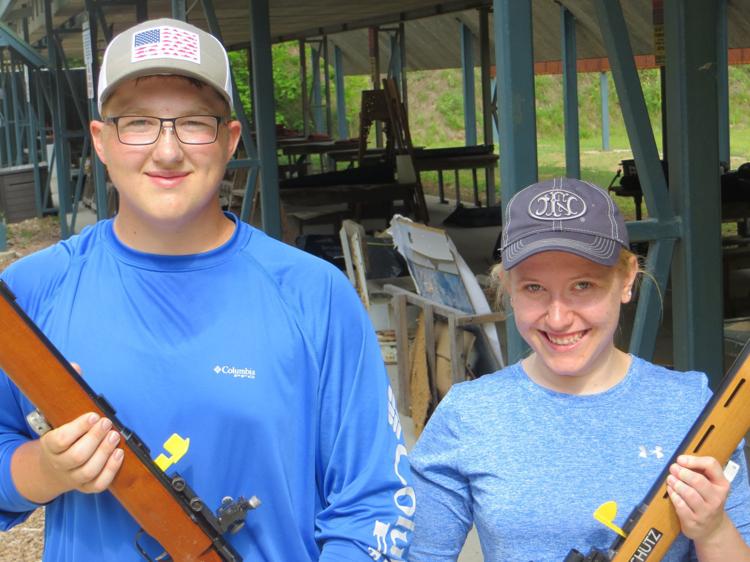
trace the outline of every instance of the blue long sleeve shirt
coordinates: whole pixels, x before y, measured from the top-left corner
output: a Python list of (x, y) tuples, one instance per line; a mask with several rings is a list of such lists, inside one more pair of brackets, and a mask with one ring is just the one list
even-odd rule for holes
[[(232, 217), (237, 224), (233, 237), (218, 249), (197, 255), (167, 256), (140, 253), (119, 243), (110, 221), (101, 221), (81, 234), (13, 264), (2, 276), (17, 296), (18, 302), (68, 360), (80, 363), (86, 382), (112, 404), (120, 420), (142, 438), (155, 458), (173, 432), (190, 441), (186, 455), (166, 472), (179, 472), (211, 509), (218, 508), (223, 497), (258, 496), (263, 505), (248, 514), (246, 526), (227, 540), (248, 560), (287, 561), (399, 560), (405, 556), (413, 526), (415, 498), (395, 405), (372, 326), (352, 287), (340, 272), (323, 261), (277, 241)], [(109, 493), (84, 494), (71, 491), (46, 505), (45, 561), (141, 560), (133, 544), (139, 526)], [(34, 437), (24, 417), (33, 407), (4, 374), (0, 378), (0, 528), (6, 529), (23, 520), (36, 506), (19, 495), (10, 477), (10, 457), (19, 445)], [(153, 557), (161, 553), (160, 548), (147, 539), (143, 542)]]
[[(595, 510), (604, 502), (615, 501), (619, 507), (614, 523), (621, 528), (631, 511), (644, 497), (710, 398), (705, 374), (675, 372), (634, 357), (625, 379), (605, 392), (591, 395), (570, 395), (549, 390), (532, 382), (518, 363), (496, 373), (453, 386), (434, 413), (410, 456), (419, 505), (410, 562), (439, 562), (456, 560), (470, 527), (476, 525), (485, 562), (531, 561), (561, 562), (573, 547), (586, 554), (594, 547), (606, 551), (617, 535), (592, 517)], [(746, 463), (741, 446), (732, 457), (740, 466), (725, 508), (746, 541), (750, 538), (750, 499)], [(695, 560), (694, 546), (681, 534), (663, 560), (667, 562)]]

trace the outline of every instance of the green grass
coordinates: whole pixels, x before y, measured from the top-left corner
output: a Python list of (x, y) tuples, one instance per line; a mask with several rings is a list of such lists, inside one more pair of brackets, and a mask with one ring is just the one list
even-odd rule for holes
[[(463, 105), (462, 76), (460, 69), (408, 72), (408, 107), (410, 127), (415, 146), (434, 147), (461, 146), (465, 144)], [(610, 150), (602, 151), (600, 86), (598, 72), (578, 75), (581, 177), (604, 188), (608, 187), (622, 160), (632, 157), (612, 76), (608, 74), (609, 96)], [(562, 76), (536, 76), (535, 81), (537, 156), (540, 179), (565, 175), (565, 156), (562, 105)], [(750, 159), (750, 114), (746, 108), (750, 106), (750, 66), (731, 66), (729, 72), (731, 167), (735, 168)], [(659, 78), (657, 70), (645, 70), (640, 73), (646, 106), (653, 128), (656, 146), (660, 150), (662, 145)], [(372, 87), (368, 76), (346, 76), (345, 81), (346, 110), (350, 136), (358, 136), (361, 91)], [(278, 105), (284, 123), (295, 125), (301, 124), (300, 105), (292, 78), (274, 78), (284, 101)], [(274, 61), (278, 60), (288, 69), (287, 74), (297, 74), (296, 45), (275, 50)], [(471, 172), (463, 170), (459, 175), (462, 201), (473, 201)], [(626, 218), (633, 219), (635, 214), (632, 198), (615, 197)], [(422, 177), (427, 193), (437, 193), (437, 173), (425, 173)], [(445, 193), (453, 199), (455, 191), (453, 173), (445, 173)], [(477, 112), (481, 107), (481, 89), (477, 70), (475, 86)], [(476, 126), (481, 143), (482, 136), (482, 118), (478, 113)], [(484, 192), (484, 173), (479, 173), (480, 192)], [(374, 133), (370, 133), (370, 144), (374, 146)], [(496, 184), (499, 190), (499, 180), (496, 173)]]

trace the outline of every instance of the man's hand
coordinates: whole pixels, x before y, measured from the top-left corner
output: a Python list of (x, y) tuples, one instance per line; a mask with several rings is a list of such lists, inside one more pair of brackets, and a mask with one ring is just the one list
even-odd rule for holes
[(94, 493), (106, 490), (120, 467), (124, 455), (122, 449), (115, 448), (121, 439), (119, 433), (111, 429), (113, 424), (108, 418), (102, 418), (93, 412), (81, 416), (70, 422), (48, 432), (40, 438), (40, 467), (52, 479), (57, 481), (64, 491), (77, 490), (84, 493)]
[[(47, 432), (39, 439), (24, 443), (15, 451), (11, 460), (11, 474), (18, 491), (27, 499), (36, 503), (45, 503), (68, 491), (76, 490), (85, 493), (97, 493), (107, 489), (121, 466), (125, 451), (116, 447), (120, 440), (119, 432), (112, 430), (112, 421), (90, 412)], [(81, 368), (73, 362), (73, 367), (81, 374)]]
[(723, 525), (731, 523), (725, 513), (724, 506), (730, 490), (730, 483), (725, 477), (721, 466), (717, 460), (711, 457), (680, 455), (676, 463), (671, 466), (667, 482), (667, 489), (678, 516), (683, 534), (694, 541), (699, 542), (710, 538)]

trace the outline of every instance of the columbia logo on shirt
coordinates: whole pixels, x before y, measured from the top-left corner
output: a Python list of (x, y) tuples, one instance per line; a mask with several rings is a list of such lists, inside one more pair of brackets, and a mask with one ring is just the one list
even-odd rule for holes
[(218, 365), (213, 368), (214, 373), (219, 374), (231, 376), (235, 378), (242, 378), (255, 379), (256, 375), (256, 371), (254, 369), (246, 368), (239, 368), (225, 365), (221, 366)]

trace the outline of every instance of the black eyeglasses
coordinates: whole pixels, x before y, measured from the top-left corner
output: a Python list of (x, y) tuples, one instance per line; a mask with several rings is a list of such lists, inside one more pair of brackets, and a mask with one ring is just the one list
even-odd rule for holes
[(115, 125), (119, 141), (124, 144), (131, 145), (147, 145), (155, 143), (161, 134), (164, 122), (171, 122), (173, 131), (181, 143), (195, 145), (210, 144), (216, 141), (218, 134), (218, 127), (224, 118), (219, 116), (211, 115), (192, 115), (177, 117), (163, 118), (151, 116), (144, 116), (126, 115), (115, 117), (106, 117), (104, 121)]

